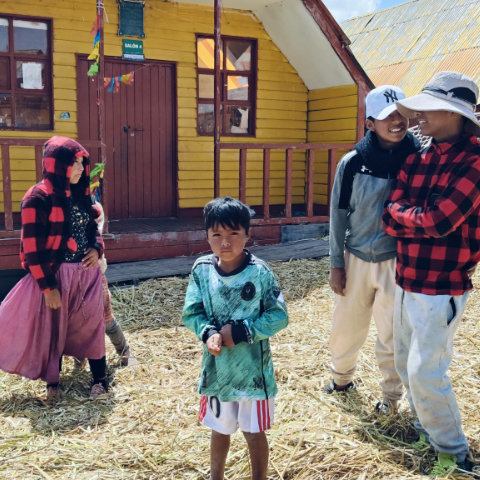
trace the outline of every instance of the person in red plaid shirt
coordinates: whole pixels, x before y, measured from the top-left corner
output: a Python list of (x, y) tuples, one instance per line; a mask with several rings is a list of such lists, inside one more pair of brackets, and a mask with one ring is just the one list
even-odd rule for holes
[(99, 256), (103, 255), (103, 245), (97, 241), (98, 231), (89, 186), (89, 155), (82, 145), (70, 138), (55, 136), (46, 142), (43, 155), (43, 179), (28, 190), (22, 201), (21, 210), (22, 225), (20, 258), (23, 266), (28, 272), (11, 291), (0, 306), (0, 369), (34, 379), (40, 378), (47, 382), (47, 400), (58, 399), (61, 361), (63, 355), (89, 359), (93, 378), (91, 397), (96, 398), (106, 393), (107, 387), (103, 309), (103, 297), (102, 276), (98, 262)]
[(431, 444), (439, 454), (431, 474), (442, 476), (456, 469), (470, 471), (474, 468), (469, 455), (469, 447), (461, 425), (460, 413), (447, 371), (451, 361), (454, 335), (464, 310), (469, 292), (472, 288), (470, 273), (480, 260), (480, 142), (477, 136), (480, 132), (480, 123), (474, 113), (478, 98), (478, 87), (471, 78), (456, 72), (439, 72), (424, 88), (420, 94), (397, 102), (397, 109), (405, 116), (417, 119), (423, 135), (432, 137), (431, 143), (420, 152), (409, 156), (400, 170), (395, 187), (387, 203), (383, 217), (387, 233), (397, 238), (396, 295), (395, 299), (394, 332), (395, 365), (405, 387), (412, 411), (416, 416), (415, 425), (419, 434), (418, 446)]

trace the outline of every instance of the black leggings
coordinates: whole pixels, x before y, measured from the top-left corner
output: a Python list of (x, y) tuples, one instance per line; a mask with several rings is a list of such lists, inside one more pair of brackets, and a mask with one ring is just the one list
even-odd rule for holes
[(94, 384), (98, 383), (102, 383), (102, 384), (106, 389), (106, 377), (107, 369), (106, 360), (106, 356), (104, 356), (100, 359), (88, 359), (89, 364), (93, 379)]
[[(108, 388), (107, 375), (106, 355), (100, 359), (88, 359), (89, 364), (93, 379), (93, 384), (100, 383), (107, 389)], [(47, 387), (59, 387), (59, 382), (55, 383), (47, 384)], [(59, 371), (63, 370), (62, 369), (63, 357), (60, 357), (59, 364)]]

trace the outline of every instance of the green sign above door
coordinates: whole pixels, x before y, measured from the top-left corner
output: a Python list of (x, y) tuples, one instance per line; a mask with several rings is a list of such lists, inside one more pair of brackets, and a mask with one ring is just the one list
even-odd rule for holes
[(122, 39), (122, 54), (124, 59), (143, 61), (144, 59), (143, 40)]

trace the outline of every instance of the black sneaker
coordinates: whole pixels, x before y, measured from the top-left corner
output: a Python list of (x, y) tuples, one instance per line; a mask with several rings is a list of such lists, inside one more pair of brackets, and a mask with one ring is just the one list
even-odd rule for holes
[(354, 382), (349, 382), (348, 384), (340, 386), (338, 385), (332, 380), (329, 384), (325, 385), (323, 389), (324, 393), (329, 394), (331, 394), (335, 392), (342, 393), (346, 393), (348, 392), (356, 389)]

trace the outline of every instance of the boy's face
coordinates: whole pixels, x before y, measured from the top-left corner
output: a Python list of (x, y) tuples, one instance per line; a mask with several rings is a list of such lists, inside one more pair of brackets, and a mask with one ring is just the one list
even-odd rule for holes
[(367, 128), (376, 133), (382, 147), (389, 148), (401, 142), (404, 138), (407, 132), (408, 126), (408, 119), (403, 116), (396, 110), (383, 120), (373, 120), (367, 119), (366, 124)]
[(460, 116), (452, 112), (442, 111), (426, 111), (422, 112), (414, 112), (419, 125), (422, 135), (429, 136), (438, 139), (442, 138), (444, 132), (450, 132), (450, 130), (455, 129), (459, 121)]
[(243, 253), (245, 246), (249, 239), (248, 235), (243, 227), (239, 226), (234, 229), (217, 224), (207, 230), (207, 239), (213, 253), (220, 259), (221, 263), (233, 264), (238, 261), (240, 263), (243, 258)]

